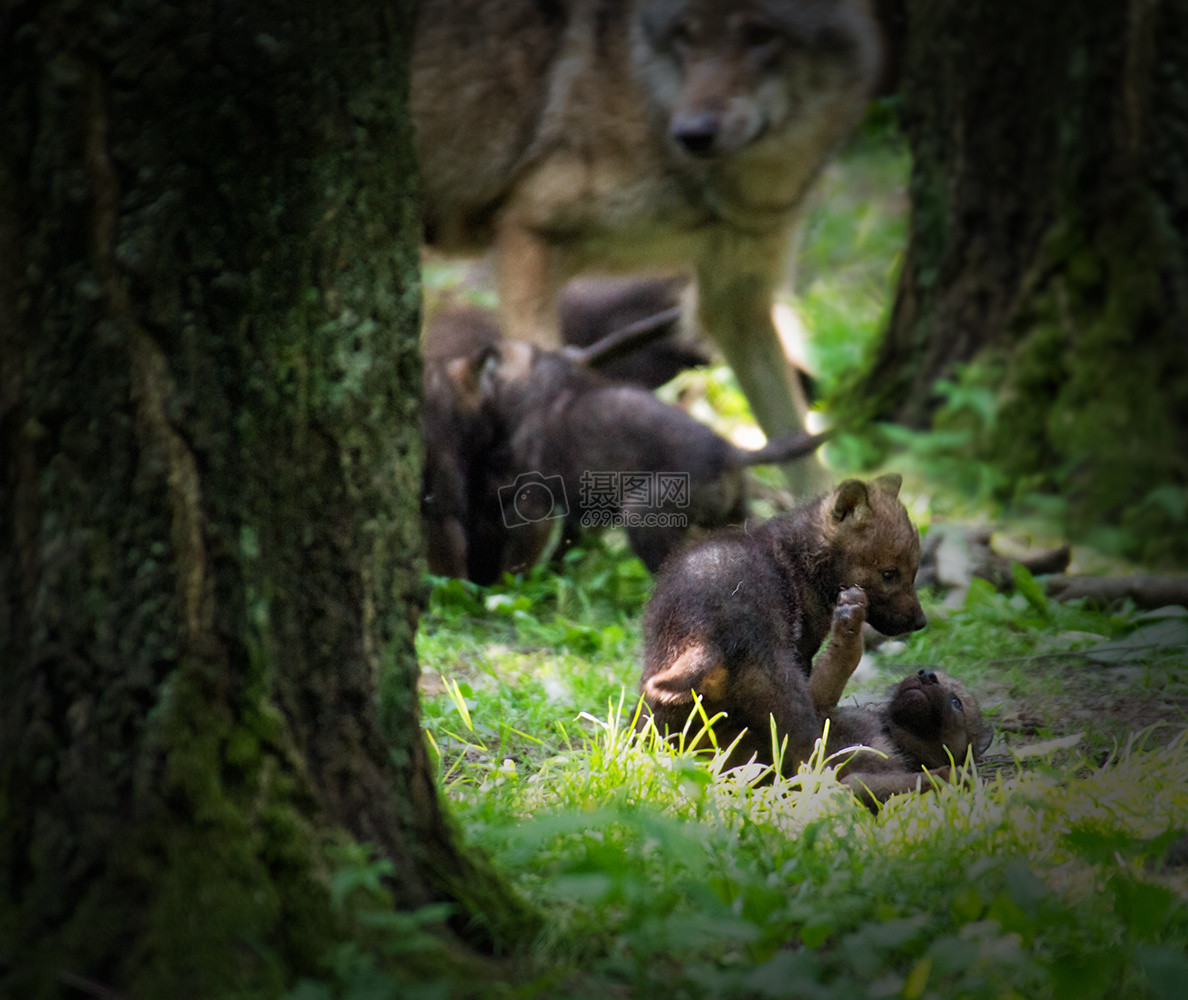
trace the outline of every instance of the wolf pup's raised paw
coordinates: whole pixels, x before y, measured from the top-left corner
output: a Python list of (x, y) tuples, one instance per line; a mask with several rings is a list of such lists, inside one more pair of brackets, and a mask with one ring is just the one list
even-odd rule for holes
[(810, 691), (815, 709), (820, 713), (827, 712), (838, 704), (847, 682), (860, 661), (863, 651), (862, 628), (867, 616), (868, 598), (862, 587), (853, 586), (843, 589), (839, 594), (832, 615), (828, 637), (825, 647), (814, 660), (810, 677)]
[(833, 612), (831, 632), (841, 631), (847, 634), (860, 634), (866, 620), (867, 598), (864, 590), (860, 587), (849, 587), (839, 592), (837, 604)]

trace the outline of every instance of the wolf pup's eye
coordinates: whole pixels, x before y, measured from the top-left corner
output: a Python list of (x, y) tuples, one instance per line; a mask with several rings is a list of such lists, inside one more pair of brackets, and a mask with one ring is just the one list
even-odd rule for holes
[(954, 709), (961, 712), (963, 706), (962, 705), (961, 699), (957, 697), (953, 697), (951, 700), (951, 704)]
[(899, 577), (899, 571), (896, 569), (891, 569), (889, 570), (883, 570), (881, 574), (884, 581), (888, 582), (892, 582)]

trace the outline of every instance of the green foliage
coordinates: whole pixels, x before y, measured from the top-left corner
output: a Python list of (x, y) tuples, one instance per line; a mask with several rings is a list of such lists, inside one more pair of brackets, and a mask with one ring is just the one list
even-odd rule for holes
[[(625, 553), (622, 539), (594, 540), (590, 550), (573, 550), (565, 556), (565, 577), (539, 566), (524, 578), (510, 578), (489, 589), (458, 580), (435, 580), (417, 641), (418, 657), (427, 676), (440, 679), (443, 698), (425, 700), (422, 711), (448, 787), (456, 781), (482, 786), (522, 764), (539, 762), (569, 745), (571, 736), (562, 719), (574, 717), (584, 705), (601, 705), (621, 688), (625, 665), (635, 662), (638, 616), (650, 587), (650, 577), (640, 562)], [(484, 774), (457, 771), (463, 760), (481, 764)]]
[(451, 911), (450, 905), (430, 905), (411, 911), (398, 909), (384, 882), (396, 873), (393, 863), (385, 858), (373, 858), (368, 845), (344, 844), (331, 852), (335, 867), (330, 878), (330, 896), (336, 915), (346, 930), (342, 939), (321, 954), (322, 975), (318, 978), (303, 977), (286, 996), (284, 1000), (374, 1000), (381, 997), (400, 997), (409, 1000), (438, 1000), (463, 994), (458, 981), (461, 976), (440, 932)]
[(503, 581), (490, 588), (481, 588), (459, 579), (436, 579), (425, 620), (433, 627), (489, 616), (497, 632), (524, 644), (575, 645), (596, 649), (622, 638), (613, 626), (598, 636), (577, 624), (581, 619), (602, 616), (619, 622), (638, 614), (650, 590), (651, 576), (638, 560), (627, 553), (622, 538), (589, 538), (590, 550), (575, 548), (566, 553), (562, 561), (563, 575), (539, 565), (522, 576), (506, 575)]
[(893, 112), (881, 101), (871, 114), (864, 132), (839, 161), (826, 169), (796, 255), (795, 306), (811, 335), (807, 344), (809, 360), (820, 381), (819, 390), (826, 397), (834, 392), (843, 373), (855, 368), (868, 355), (886, 320), (907, 234), (907, 204), (904, 189), (910, 165), (905, 139), (895, 126)]
[[(894, 800), (875, 818), (860, 808), (819, 757), (793, 778), (761, 784), (759, 771), (720, 773), (721, 755), (686, 753), (634, 729), (621, 701), (602, 719), (583, 717), (590, 728), (573, 746), (530, 773), (516, 770), (477, 794), (457, 797), (460, 812), (476, 836), (551, 915), (540, 961), (567, 972), (549, 996), (605, 995), (714, 997), (787, 996), (1037, 997), (1155, 996), (1181, 965), (1188, 925), (1182, 901), (1153, 875), (1188, 814), (1188, 750), (1183, 739), (1159, 755), (1123, 754), (1113, 766), (1087, 777), (1036, 775), (979, 786), (951, 785), (929, 795)], [(1151, 810), (1144, 789), (1160, 787), (1162, 806)]]
[[(871, 468), (893, 459), (963, 497), (1045, 514), (1057, 530), (1123, 557), (1166, 568), (1179, 567), (1188, 551), (1188, 468), (1181, 416), (1188, 393), (1179, 315), (1165, 288), (1183, 286), (1183, 240), (1162, 224), (1147, 228), (1162, 209), (1151, 210), (1137, 185), (1120, 197), (1134, 199), (1116, 218), (1078, 194), (1058, 208), (1048, 232), (1023, 271), (1031, 276), (1014, 297), (1007, 323), (968, 365), (947, 367), (945, 342), (955, 331), (932, 329), (938, 271), (952, 235), (950, 162), (927, 144), (939, 138), (919, 128), (911, 182), (912, 233), (915, 265), (904, 308), (914, 325), (884, 371), (875, 369), (880, 337), (887, 324), (906, 235), (906, 198), (909, 157), (897, 133), (871, 123), (860, 141), (824, 177), (822, 201), (807, 222), (797, 293), (799, 311), (811, 332), (809, 350), (825, 399), (824, 406), (849, 432), (827, 447), (831, 462), (845, 471)], [(914, 391), (930, 398), (905, 400), (915, 358), (948, 375)], [(928, 429), (871, 424), (906, 408)]]
[[(840, 470), (855, 473), (889, 463), (898, 469), (910, 469), (942, 495), (960, 499), (963, 509), (1001, 509), (1004, 501), (1026, 493), (1001, 466), (986, 459), (983, 448), (988, 435), (993, 434), (999, 420), (1000, 402), (994, 387), (1002, 372), (994, 365), (969, 364), (958, 367), (952, 378), (939, 380), (934, 387), (939, 402), (930, 428), (924, 430), (883, 422), (854, 425), (827, 446), (828, 459)], [(1065, 506), (1054, 507), (1049, 504), (1044, 509), (1057, 532)]]
[[(1096, 486), (1091, 515), (1087, 515), (1083, 461), (1059, 457), (1044, 435), (1035, 433), (1018, 399), (1004, 395), (1004, 367), (998, 360), (986, 359), (956, 368), (953, 378), (938, 380), (933, 389), (939, 400), (929, 428), (921, 429), (885, 422), (853, 423), (825, 447), (826, 458), (837, 470), (856, 474), (885, 465), (916, 472), (955, 511), (989, 510), (1004, 518), (1028, 518), (1050, 534), (1074, 538), (1107, 555), (1174, 569), (1182, 563), (1181, 539), (1188, 538), (1188, 489), (1155, 476), (1150, 486), (1136, 490), (1136, 476), (1126, 469), (1124, 455), (1110, 453), (1117, 468), (1108, 476), (1111, 486)], [(1032, 392), (1032, 405), (1043, 405), (1052, 388), (1043, 387)], [(842, 375), (842, 392), (850, 376)]]

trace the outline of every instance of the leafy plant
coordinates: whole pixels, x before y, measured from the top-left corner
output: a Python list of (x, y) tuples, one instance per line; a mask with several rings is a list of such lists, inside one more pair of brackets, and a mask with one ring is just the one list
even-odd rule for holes
[(322, 977), (303, 977), (284, 1000), (372, 1000), (379, 997), (400, 997), (412, 1000), (441, 1000), (457, 993), (457, 984), (442, 974), (451, 968), (440, 930), (452, 909), (447, 905), (433, 905), (410, 911), (397, 909), (384, 881), (394, 871), (390, 860), (374, 857), (370, 845), (342, 844), (329, 850), (332, 867), (328, 881), (331, 900), (344, 926), (344, 937), (321, 956)]

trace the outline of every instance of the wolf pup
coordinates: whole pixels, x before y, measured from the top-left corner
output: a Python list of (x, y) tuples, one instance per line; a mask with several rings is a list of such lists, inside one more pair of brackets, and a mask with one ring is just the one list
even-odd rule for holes
[[(609, 378), (655, 389), (669, 381), (682, 371), (708, 364), (710, 359), (700, 345), (692, 341), (683, 328), (680, 300), (683, 283), (672, 280), (643, 280), (623, 278), (588, 278), (571, 281), (565, 288), (560, 305), (561, 330), (565, 346), (580, 348), (567, 353)], [(645, 324), (652, 329), (642, 336), (631, 333)], [(617, 350), (608, 350), (606, 346), (614, 338), (621, 344)]]
[(464, 578), (489, 577), (488, 583), (499, 577), (498, 556), (491, 565), (484, 565), (482, 551), (493, 546), (473, 537), (470, 512), (476, 501), (474, 491), (479, 488), (479, 471), (500, 438), (500, 431), (483, 412), (477, 385), (470, 385), (462, 359), (492, 348), (499, 338), (498, 329), (487, 321), (488, 314), (479, 309), (443, 310), (425, 330), (422, 340), (422, 431), (425, 443), (420, 510), (429, 571), (437, 575)]
[(724, 532), (671, 559), (662, 570), (644, 614), (642, 693), (660, 732), (680, 733), (698, 695), (707, 714), (727, 713), (713, 728), (719, 745), (725, 747), (742, 734), (730, 765), (756, 759), (772, 764), (771, 724), (788, 744), (782, 765), (791, 774), (810, 755), (826, 714), (834, 708), (861, 654), (862, 620), (888, 636), (921, 629), (927, 622), (913, 586), (919, 562), (919, 535), (898, 498), (902, 478), (887, 474), (872, 481), (846, 480), (832, 492), (752, 530)]
[(497, 355), (477, 354), (472, 364), (484, 368), (470, 377), (480, 384), (492, 421), (507, 430), (507, 447), (492, 454), (486, 472), (501, 500), (475, 519), (534, 531), (543, 520), (564, 519), (557, 555), (565, 551), (584, 530), (622, 525), (633, 550), (653, 573), (670, 553), (687, 542), (691, 530), (716, 528), (745, 521), (745, 467), (778, 462), (814, 450), (825, 438), (798, 432), (775, 439), (756, 451), (736, 447), (678, 407), (667, 404), (637, 386), (615, 382), (572, 362), (561, 353), (510, 340), (499, 347)]
[(833, 754), (859, 744), (879, 752), (858, 751), (838, 768), (839, 776), (871, 810), (894, 794), (919, 790), (926, 791), (933, 787), (930, 777), (947, 781), (950, 776), (950, 761), (961, 764), (970, 750), (975, 761), (981, 760), (993, 737), (993, 730), (985, 720), (972, 693), (956, 679), (936, 670), (922, 669), (896, 684), (887, 702), (871, 707), (845, 706), (827, 712), (830, 725), (826, 754)]
[[(510, 338), (559, 348), (558, 291), (567, 278), (591, 270), (690, 272), (697, 279), (698, 323), (725, 355), (768, 437), (803, 427), (804, 402), (771, 317), (773, 291), (782, 279), (792, 231), (815, 176), (861, 115), (879, 68), (879, 32), (865, 0), (501, 0), (420, 0), (412, 50), (410, 103), (421, 175), (427, 241), (449, 252), (477, 252), (493, 244), (503, 329)], [(800, 463), (789, 484), (803, 493), (821, 469)]]
[(892, 687), (887, 701), (873, 706), (837, 706), (837, 702), (862, 654), (861, 629), (866, 618), (867, 598), (861, 587), (844, 589), (839, 595), (825, 649), (814, 660), (808, 688), (821, 726), (814, 740), (823, 733), (826, 720), (829, 724), (825, 753), (829, 757), (859, 745), (868, 748), (848, 754), (837, 768), (839, 777), (867, 807), (874, 810), (891, 795), (912, 791), (926, 791), (934, 787), (932, 779), (949, 780), (951, 762), (962, 763), (971, 750), (974, 761), (980, 760), (994, 735), (971, 692), (956, 679), (933, 669), (921, 669)]
[[(553, 522), (519, 523), (511, 533), (501, 515), (498, 488), (510, 479), (495, 476), (491, 469), (511, 470), (516, 464), (510, 456), (508, 434), (497, 408), (484, 405), (484, 389), (492, 388), (479, 377), (499, 357), (503, 341), (494, 312), (474, 306), (457, 306), (438, 310), (422, 334), (423, 384), (422, 426), (426, 451), (422, 479), (421, 514), (430, 571), (437, 575), (467, 578), (484, 584), (496, 581), (505, 571), (519, 572), (535, 562), (551, 537)], [(682, 343), (678, 306), (680, 287), (670, 281), (628, 279), (573, 282), (562, 297), (563, 335), (589, 366), (653, 388), (679, 371), (707, 359)]]

